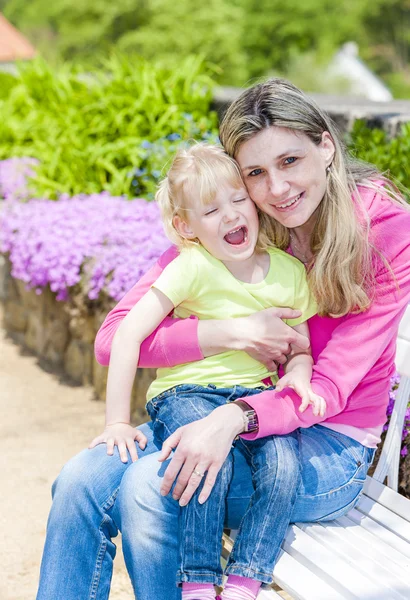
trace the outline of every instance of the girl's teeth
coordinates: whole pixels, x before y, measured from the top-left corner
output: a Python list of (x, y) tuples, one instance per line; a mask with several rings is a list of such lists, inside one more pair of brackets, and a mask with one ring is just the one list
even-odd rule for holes
[(278, 208), (285, 208), (289, 207), (295, 203), (300, 197), (301, 194), (299, 194), (296, 198), (291, 201), (287, 203), (282, 205), (278, 205)]

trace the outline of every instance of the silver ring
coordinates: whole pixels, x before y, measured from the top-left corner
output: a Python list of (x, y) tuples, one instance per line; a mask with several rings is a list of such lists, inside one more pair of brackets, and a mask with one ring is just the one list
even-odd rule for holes
[(205, 474), (198, 471), (199, 470), (194, 469), (193, 471), (193, 475), (194, 474), (202, 478), (204, 475)]

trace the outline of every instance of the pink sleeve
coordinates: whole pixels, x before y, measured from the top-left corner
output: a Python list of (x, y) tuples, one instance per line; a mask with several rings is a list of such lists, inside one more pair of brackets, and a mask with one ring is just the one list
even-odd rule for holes
[[(410, 212), (405, 212), (389, 202), (388, 209), (376, 218), (372, 227), (373, 238), (377, 247), (381, 249), (388, 261), (395, 277), (395, 282), (384, 265), (378, 268), (375, 299), (368, 310), (362, 313), (347, 315), (334, 330), (324, 349), (320, 354), (314, 367), (312, 386), (315, 392), (325, 398), (327, 405), (325, 418), (315, 417), (310, 407), (303, 413), (299, 413), (300, 399), (291, 389), (279, 393), (270, 390), (244, 400), (257, 411), (259, 422), (259, 431), (254, 434), (246, 434), (244, 438), (253, 439), (273, 434), (286, 434), (300, 427), (308, 427), (342, 413), (349, 402), (349, 410), (360, 409), (360, 404), (363, 400), (363, 384), (356, 398), (355, 391), (358, 386), (367, 382), (370, 391), (389, 376), (394, 358), (394, 346), (397, 335), (399, 323), (410, 299)], [(393, 349), (389, 366), (380, 360), (384, 353), (390, 358), (390, 349)]]
[[(172, 366), (204, 359), (199, 346), (197, 332), (198, 320), (193, 317), (186, 319), (179, 319), (167, 317), (161, 324), (141, 345), (139, 367), (146, 368), (155, 368)], [(94, 348), (96, 360), (103, 366), (108, 366), (110, 358), (111, 345), (118, 326), (131, 309), (150, 288), (152, 284), (158, 277), (164, 268), (176, 257), (178, 252), (174, 245), (160, 257), (156, 263), (134, 286), (107, 315), (96, 336)]]

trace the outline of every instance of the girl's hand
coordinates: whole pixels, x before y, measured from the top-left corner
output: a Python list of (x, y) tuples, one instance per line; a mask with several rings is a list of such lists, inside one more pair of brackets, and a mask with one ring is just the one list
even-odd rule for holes
[(279, 392), (288, 387), (292, 389), (300, 396), (302, 401), (298, 411), (304, 412), (309, 405), (312, 405), (313, 414), (316, 416), (320, 415), (322, 417), (325, 415), (326, 405), (324, 398), (314, 393), (309, 381), (308, 383), (305, 378), (300, 376), (295, 372), (289, 372), (282, 377), (275, 386), (275, 390)]
[(91, 449), (102, 443), (107, 443), (107, 455), (113, 455), (114, 450), (114, 446), (118, 446), (118, 449), (120, 456), (122, 463), (128, 463), (127, 448), (133, 462), (137, 461), (138, 457), (135, 445), (136, 440), (142, 450), (146, 447), (147, 439), (145, 435), (139, 430), (126, 423), (115, 423), (110, 425), (107, 425), (103, 433), (95, 438), (90, 444), (88, 448)]
[(204, 503), (210, 494), (220, 469), (231, 449), (234, 438), (243, 431), (243, 418), (241, 408), (232, 403), (215, 409), (211, 414), (204, 418), (179, 428), (169, 437), (164, 442), (159, 460), (164, 461), (169, 457), (173, 449), (176, 449), (174, 454), (165, 472), (161, 489), (161, 495), (168, 495), (175, 480), (176, 484), (173, 493), (173, 498), (179, 500), (180, 506), (185, 506), (190, 500), (204, 477), (205, 481), (199, 499), (199, 503)]
[(277, 363), (284, 364), (291, 349), (291, 344), (295, 345), (302, 349), (308, 349), (310, 345), (309, 339), (296, 331), (282, 320), (300, 317), (302, 312), (288, 308), (270, 308), (262, 310), (247, 317), (232, 320), (232, 325), (239, 328), (237, 335), (241, 341), (241, 345), (238, 349), (243, 350), (251, 356), (266, 366), (269, 371), (274, 372), (277, 367)]

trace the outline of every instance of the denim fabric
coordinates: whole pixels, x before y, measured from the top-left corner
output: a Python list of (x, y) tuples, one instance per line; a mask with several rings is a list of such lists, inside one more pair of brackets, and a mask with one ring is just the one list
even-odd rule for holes
[[(254, 441), (238, 440), (236, 445), (250, 467), (254, 491), (241, 522), (237, 538), (227, 566), (226, 573), (256, 579), (264, 583), (272, 583), (272, 572), (282, 541), (287, 529), (299, 482), (300, 472), (297, 434), (269, 437)], [(203, 483), (199, 487), (190, 503), (182, 509), (180, 520), (180, 563), (176, 582), (189, 582), (222, 584), (222, 571), (220, 562), (221, 542), (225, 517), (225, 503), (233, 473), (233, 454), (232, 450), (220, 470), (210, 497), (203, 505), (197, 502)], [(160, 444), (179, 427), (209, 415), (215, 408), (235, 400), (260, 393), (261, 389), (251, 389), (238, 386), (231, 388), (217, 388), (213, 385), (203, 386), (185, 384), (177, 386), (152, 399), (146, 406), (153, 423), (154, 438)]]
[[(158, 463), (158, 449), (153, 440), (152, 423), (141, 427), (149, 440), (145, 451), (137, 450), (144, 458), (134, 463), (123, 464), (115, 450), (114, 456), (107, 456), (105, 444), (90, 450), (85, 450), (68, 462), (53, 485), (53, 502), (49, 517), (37, 600), (107, 600), (109, 592), (116, 547), (112, 540), (121, 529), (124, 556), (136, 597), (140, 600), (181, 600), (181, 589), (175, 586), (175, 574), (178, 568), (178, 521), (181, 508), (171, 496), (161, 497), (160, 488), (167, 463)], [(301, 465), (301, 479), (290, 521), (306, 522), (332, 519), (348, 511), (358, 501), (374, 450), (366, 448), (347, 436), (318, 425), (297, 431)], [(253, 492), (249, 466), (239, 448), (234, 449), (233, 475), (226, 503), (225, 526), (238, 529)]]

